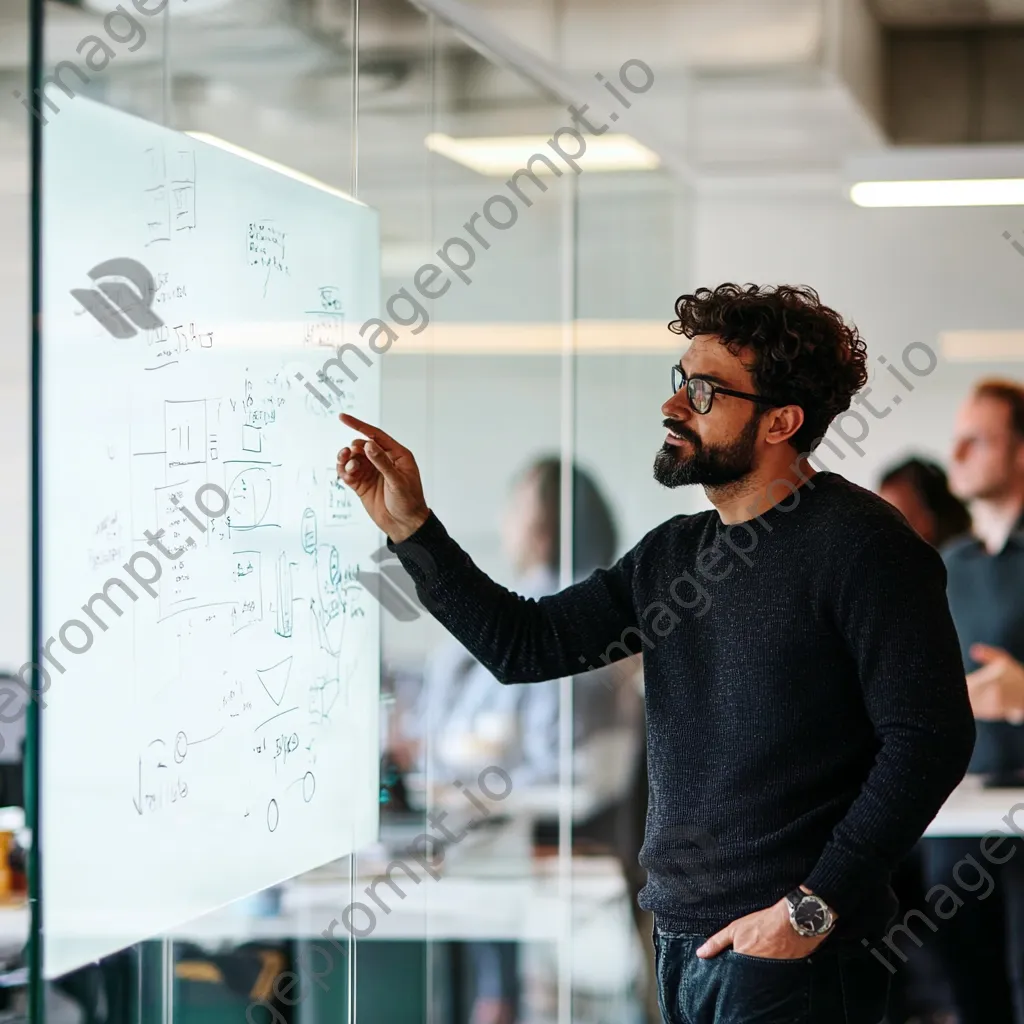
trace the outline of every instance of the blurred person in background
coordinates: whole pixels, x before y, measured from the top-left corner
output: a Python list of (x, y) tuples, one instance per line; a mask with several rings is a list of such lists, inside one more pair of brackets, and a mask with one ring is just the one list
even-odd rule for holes
[[(936, 462), (917, 456), (905, 458), (883, 470), (876, 492), (896, 508), (920, 536), (934, 547), (941, 548), (949, 542), (970, 532), (971, 520), (967, 506), (950, 491), (946, 472)], [(913, 944), (904, 951), (910, 961), (893, 976), (888, 1019), (894, 1024), (916, 1021), (925, 1024), (944, 1022), (951, 1000), (930, 934), (925, 932), (921, 948)], [(913, 909), (927, 911), (921, 848), (920, 842), (894, 872), (892, 884), (904, 914)]]
[[(559, 692), (557, 687), (505, 687), (459, 643), (450, 637), (427, 659), (420, 698), (401, 728), (405, 738), (394, 741), (391, 752), (404, 767), (420, 767), (438, 788), (475, 775), (488, 765), (498, 765), (511, 776), (513, 789), (559, 782)], [(514, 479), (501, 523), (502, 548), (518, 592), (533, 599), (558, 591), (561, 550), (561, 460), (547, 456), (531, 463)], [(473, 982), (471, 1024), (510, 1024), (520, 1018), (517, 945), (511, 942), (479, 942), (468, 945)], [(573, 467), (573, 571), (578, 580), (614, 561), (618, 535), (612, 513), (594, 478), (578, 465)], [(639, 694), (620, 684), (622, 669), (618, 665), (574, 678), (574, 736), (576, 745), (632, 713), (640, 728)], [(618, 816), (606, 812), (584, 827), (590, 836), (615, 843)], [(624, 776), (634, 770), (631, 763), (620, 766)], [(627, 855), (635, 861), (640, 841)]]
[[(952, 541), (943, 549), (950, 607), (958, 633), (978, 737), (968, 773), (988, 776), (994, 783), (1024, 786), (1024, 527), (1024, 387), (1017, 381), (990, 379), (977, 383), (957, 414), (949, 472), (950, 489), (970, 506), (974, 534)], [(994, 880), (994, 890), (985, 898), (968, 898), (935, 932), (934, 942), (941, 953), (962, 1024), (1024, 1024), (1024, 840), (1006, 839), (982, 866)], [(922, 844), (927, 885), (955, 885), (954, 868), (966, 856), (979, 857), (979, 837), (926, 839)]]
[(967, 506), (950, 491), (946, 473), (934, 462), (918, 457), (910, 457), (886, 469), (882, 474), (878, 489), (879, 495), (897, 508), (921, 537), (934, 547), (941, 548), (949, 541), (971, 531), (971, 517)]

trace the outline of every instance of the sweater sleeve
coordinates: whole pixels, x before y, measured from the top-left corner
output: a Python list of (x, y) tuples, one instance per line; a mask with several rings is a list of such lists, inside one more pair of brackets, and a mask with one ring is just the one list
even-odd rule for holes
[(387, 547), (395, 553), (415, 583), (417, 594), (424, 607), (502, 683), (533, 682), (578, 674), (592, 667), (617, 661), (642, 649), (631, 592), (635, 547), (609, 569), (599, 569), (584, 580), (555, 594), (535, 599), (515, 594), (489, 578), (449, 535), (433, 511), (423, 525), (407, 539), (397, 543), (388, 538)]
[(908, 530), (884, 530), (873, 533), (849, 560), (858, 570), (842, 574), (834, 600), (835, 619), (857, 664), (864, 703), (880, 746), (863, 787), (836, 828), (804, 885), (825, 900), (841, 916), (850, 912), (863, 894), (876, 892), (923, 832), (966, 771), (974, 743), (975, 730), (957, 636), (946, 599), (946, 569), (938, 553)]

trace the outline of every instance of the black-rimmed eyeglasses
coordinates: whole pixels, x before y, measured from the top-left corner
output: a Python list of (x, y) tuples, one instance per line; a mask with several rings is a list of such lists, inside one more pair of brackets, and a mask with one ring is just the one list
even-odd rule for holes
[(724, 387), (701, 377), (688, 377), (677, 363), (672, 365), (672, 383), (673, 393), (677, 393), (685, 385), (691, 406), (699, 414), (707, 414), (711, 410), (716, 393), (737, 397), (769, 406), (777, 406), (781, 404), (763, 396), (743, 392)]

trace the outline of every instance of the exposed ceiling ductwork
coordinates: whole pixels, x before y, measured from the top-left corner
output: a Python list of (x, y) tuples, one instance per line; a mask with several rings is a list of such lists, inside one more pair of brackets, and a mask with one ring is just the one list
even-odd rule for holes
[[(1024, 0), (758, 0), (682, 0), (670, 4), (648, 0), (624, 9), (618, 0), (562, 0), (560, 25), (555, 24), (552, 0), (417, 0), (422, 8), (455, 20), (468, 13), (526, 52), (555, 80), (593, 86), (596, 72), (614, 73), (626, 58), (642, 59), (657, 73), (656, 85), (644, 96), (643, 110), (669, 162), (711, 174), (829, 170), (854, 152), (895, 143), (958, 144), (1024, 141)], [(329, 133), (351, 89), (351, 0), (209, 0), (217, 10), (195, 12), (202, 0), (188, 0), (192, 17), (176, 16), (185, 0), (171, 0), (171, 91), (186, 120), (230, 122), (246, 107), (248, 119), (294, 124), (294, 149)], [(360, 94), (364, 109), (415, 117), (432, 88), (446, 111), (462, 113), (464, 131), (513, 134), (544, 105), (558, 113), (551, 91), (496, 68), (455, 33), (438, 26), (428, 50), (427, 16), (404, 0), (363, 0), (360, 11)], [(163, 18), (146, 22), (147, 43), (133, 52), (121, 46), (107, 76), (97, 76), (97, 88), (119, 90), (157, 109), (162, 84)], [(46, 0), (48, 63), (81, 59), (77, 49), (84, 36), (103, 30), (102, 0), (74, 3)], [(0, 73), (12, 82), (25, 79), (27, 0), (0, 0)], [(379, 151), (382, 168), (389, 168), (387, 139), (363, 148), (366, 160)], [(22, 116), (14, 99), (0, 110), (0, 122)], [(658, 149), (654, 136), (641, 141)]]
[(887, 97), (884, 127), (891, 142), (898, 144), (951, 144), (1024, 143), (1024, 26), (1005, 26), (977, 28), (901, 30), (888, 34), (886, 54)]
[(942, 26), (953, 27), (973, 27), (988, 25), (1024, 24), (1024, 0), (872, 0), (872, 6), (881, 24), (890, 27), (901, 27), (934, 28)]

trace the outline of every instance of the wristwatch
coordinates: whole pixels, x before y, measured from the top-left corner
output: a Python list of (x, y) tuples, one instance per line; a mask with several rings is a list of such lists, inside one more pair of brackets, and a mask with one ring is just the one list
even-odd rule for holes
[(818, 896), (806, 893), (798, 888), (786, 895), (790, 922), (795, 931), (806, 937), (826, 935), (834, 926), (835, 916), (830, 907)]

